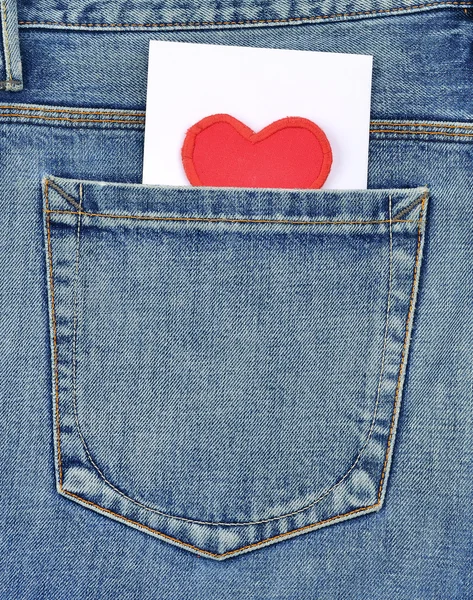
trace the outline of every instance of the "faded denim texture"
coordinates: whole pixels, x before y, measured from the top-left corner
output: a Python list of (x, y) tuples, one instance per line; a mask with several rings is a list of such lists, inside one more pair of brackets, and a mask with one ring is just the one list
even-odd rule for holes
[(427, 196), (426, 188), (402, 191), (336, 192), (229, 191), (94, 184), (46, 178), (44, 185), (56, 424), (57, 489), (67, 497), (201, 555), (222, 559), (382, 507), (390, 464), (421, 263)]
[[(18, 3), (19, 28), (2, 18), (2, 77), (16, 82), (0, 92), (0, 183), (2, 242), (0, 510), (0, 598), (13, 599), (365, 599), (467, 599), (473, 596), (472, 570), (473, 429), (471, 349), (472, 259), (473, 24), (468, 1), (420, 4), (387, 1), (267, 3), (104, 3), (43, 1)], [(152, 39), (374, 54), (373, 102), (368, 191), (322, 191), (188, 189), (141, 185), (147, 46)], [(2, 3), (3, 18), (16, 8), (11, 0)]]

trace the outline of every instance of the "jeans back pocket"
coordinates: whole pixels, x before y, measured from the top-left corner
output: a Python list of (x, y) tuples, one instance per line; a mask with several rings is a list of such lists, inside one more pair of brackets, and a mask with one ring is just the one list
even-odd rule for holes
[(427, 189), (340, 191), (306, 191), (176, 188), (80, 181), (48, 177), (43, 184), (52, 359), (57, 489), (61, 494), (87, 507), (198, 554), (219, 560), (381, 508), (384, 498), (399, 409), (421, 263)]

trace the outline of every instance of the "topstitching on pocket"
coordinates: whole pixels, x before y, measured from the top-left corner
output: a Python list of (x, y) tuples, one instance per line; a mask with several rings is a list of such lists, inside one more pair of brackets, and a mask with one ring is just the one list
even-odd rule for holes
[(60, 493), (96, 511), (203, 556), (221, 560), (360, 514), (379, 510), (384, 498), (398, 416), (422, 256), (427, 190), (306, 191), (169, 188), (48, 178), (43, 183), (51, 336), (57, 488)]

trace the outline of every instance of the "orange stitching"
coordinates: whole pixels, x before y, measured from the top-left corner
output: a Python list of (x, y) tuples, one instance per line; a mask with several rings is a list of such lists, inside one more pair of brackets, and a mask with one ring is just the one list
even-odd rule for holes
[(286, 537), (292, 534), (313, 528), (318, 525), (322, 525), (350, 515), (361, 512), (365, 512), (370, 509), (380, 506), (378, 502), (377, 503), (356, 509), (340, 515), (336, 515), (327, 519), (311, 524), (296, 529), (288, 532), (279, 534), (258, 542), (251, 544), (242, 547), (225, 553), (221, 555), (215, 555), (218, 556), (229, 556), (240, 552), (247, 549), (257, 547), (266, 544), (267, 542)]
[(48, 21), (19, 21), (19, 25), (56, 25), (68, 27), (189, 27), (213, 25), (229, 25), (262, 24), (300, 22), (316, 20), (377, 14), (384, 14), (396, 12), (407, 12), (418, 9), (443, 5), (444, 6), (472, 6), (471, 2), (454, 1), (450, 2), (439, 2), (427, 3), (406, 7), (399, 7), (388, 9), (382, 9), (370, 11), (363, 11), (306, 17), (297, 17), (282, 19), (247, 20), (237, 21), (218, 21), (175, 23), (148, 23), (144, 24), (98, 23), (71, 23)]
[[(136, 114), (123, 112), (105, 112), (72, 110), (72, 109), (56, 110), (44, 108), (32, 108), (0, 105), (0, 118), (8, 118), (12, 117), (16, 118), (46, 120), (55, 121), (65, 121), (73, 123), (108, 123), (145, 125), (144, 117), (145, 113)], [(473, 134), (444, 132), (440, 129), (473, 129), (473, 126), (463, 125), (453, 125), (445, 124), (441, 125), (416, 123), (412, 123), (398, 124), (394, 122), (382, 122), (372, 121), (371, 126), (379, 126), (388, 125), (394, 127), (424, 126), (437, 127), (440, 131), (411, 131), (399, 129), (370, 129), (370, 133), (394, 133), (412, 135), (435, 135), (455, 137), (473, 137)], [(2, 109), (13, 109), (29, 111), (50, 112), (93, 115), (97, 116), (104, 115), (110, 116), (115, 115), (124, 117), (128, 116), (130, 120), (122, 119), (98, 119), (51, 116), (37, 115), (29, 115), (13, 113), (3, 113)]]
[[(46, 219), (49, 267), (49, 280), (51, 292), (51, 318), (53, 329), (53, 348), (54, 364), (55, 386), (55, 392), (56, 396), (55, 407), (56, 432), (57, 440), (57, 455), (59, 475), (59, 484), (61, 488), (63, 479), (61, 454), (59, 418), (59, 385), (58, 362), (57, 337), (57, 332), (55, 310), (54, 283), (53, 270), (52, 250), (50, 228), (50, 218), (48, 213)], [(49, 207), (49, 180), (45, 180), (45, 193), (46, 207)]]
[(391, 129), (393, 130), (383, 129), (378, 130), (374, 129), (370, 129), (370, 133), (395, 133), (399, 134), (420, 135), (435, 135), (455, 137), (473, 137), (473, 134), (459, 133), (455, 133), (436, 131), (409, 131), (399, 130)]
[[(0, 111), (7, 110), (14, 110), (34, 112), (63, 113), (77, 114), (81, 115), (112, 116), (120, 116), (145, 120), (145, 111), (117, 111), (83, 110), (80, 108), (76, 109), (69, 107), (63, 107), (53, 108), (43, 107), (39, 105), (33, 106), (5, 105), (0, 104)], [(420, 127), (451, 128), (449, 129), (473, 129), (473, 125), (463, 125), (443, 124), (410, 122), (381, 121), (373, 120), (370, 125), (377, 126)], [(34, 117), (41, 118), (41, 114)], [(12, 116), (7, 114), (6, 116)]]
[[(374, 504), (359, 508), (306, 526), (259, 541), (219, 555), (199, 548), (163, 533), (150, 527), (114, 512), (64, 489), (62, 485), (62, 461), (60, 447), (60, 436), (58, 404), (59, 397), (58, 382), (58, 368), (55, 312), (54, 307), (54, 285), (49, 218), (47, 218), (48, 242), (48, 251), (50, 266), (51, 305), (52, 312), (54, 347), (54, 357), (56, 381), (56, 433), (58, 441), (58, 451), (57, 456), (60, 474), (59, 485), (60, 492), (67, 496), (73, 497), (90, 506), (94, 506), (105, 513), (113, 515), (122, 521), (135, 525), (144, 530), (149, 531), (176, 543), (180, 546), (193, 549), (205, 555), (217, 558), (234, 555), (250, 548), (255, 548), (277, 539), (284, 538), (296, 533), (301, 533), (306, 530), (358, 513), (363, 512), (380, 507), (380, 492), (384, 478), (394, 423), (400, 379), (399, 374), (396, 396), (388, 441), (388, 447), (378, 493), (378, 501)], [(418, 242), (413, 284), (410, 305), (406, 321), (406, 332), (407, 332), (413, 300), (413, 291), (415, 287), (420, 248), (422, 215), (426, 197), (426, 193), (422, 198), (422, 208), (418, 223)], [(45, 183), (46, 203), (46, 213), (57, 212), (48, 210), (48, 179)], [(400, 370), (401, 374), (406, 344), (405, 338)]]
[(79, 119), (67, 117), (53, 117), (43, 116), (29, 115), (15, 114), (9, 113), (11, 114), (4, 114), (0, 115), (2, 117), (19, 117), (25, 119), (31, 119), (54, 120), (60, 121), (79, 122), (86, 122), (109, 123), (140, 124), (144, 124), (144, 120), (142, 121), (134, 120), (126, 121), (128, 120), (108, 119)]
[(288, 532), (279, 534), (258, 542), (244, 546), (240, 548), (220, 554), (210, 552), (188, 543), (184, 542), (141, 523), (130, 519), (83, 498), (82, 497), (61, 488), (61, 492), (65, 495), (73, 497), (90, 506), (94, 506), (104, 512), (116, 516), (120, 520), (130, 523), (150, 532), (155, 533), (168, 540), (175, 542), (180, 546), (190, 548), (208, 556), (217, 558), (221, 558), (242, 552), (244, 550), (266, 544), (268, 542), (283, 538), (296, 533), (300, 533), (305, 530), (312, 528), (318, 525), (322, 525), (347, 516), (372, 509), (380, 506), (379, 502), (353, 510), (343, 514), (334, 516), (324, 520), (292, 530)]
[(56, 109), (38, 106), (28, 106), (24, 107), (17, 105), (0, 105), (0, 110), (6, 109), (11, 110), (18, 110), (57, 113), (87, 114), (102, 115), (110, 115), (135, 117), (144, 118), (146, 113), (143, 111), (138, 111), (138, 115), (130, 111), (123, 112), (115, 111), (102, 111), (98, 110), (92, 111), (84, 111), (79, 108), (77, 110), (69, 107), (65, 108), (59, 107)]
[[(392, 291), (393, 249), (392, 236), (392, 199), (389, 195), (389, 280), (381, 366), (374, 409), (369, 430), (365, 440), (354, 462), (339, 480), (309, 504), (292, 512), (273, 517), (250, 522), (228, 522), (206, 521), (187, 518), (164, 512), (151, 507), (127, 495), (118, 488), (108, 479), (95, 461), (91, 454), (80, 425), (77, 404), (76, 381), (77, 363), (76, 356), (77, 334), (77, 298), (76, 287), (79, 274), (79, 260), (80, 256), (79, 245), (81, 225), (81, 216), (79, 215), (77, 222), (76, 267), (76, 276), (74, 280), (74, 310), (72, 366), (72, 382), (74, 418), (79, 436), (88, 459), (104, 482), (112, 489), (127, 500), (148, 511), (173, 519), (205, 525), (222, 526), (242, 526), (257, 525), (281, 520), (309, 510), (321, 501), (346, 480), (360, 460), (371, 438), (376, 420), (379, 405), (381, 386), (383, 378), (389, 326), (389, 319)], [(82, 182), (79, 189), (80, 208), (83, 204)]]
[(327, 221), (311, 221), (279, 220), (251, 219), (232, 219), (220, 218), (190, 217), (155, 217), (143, 215), (121, 215), (102, 213), (91, 213), (87, 211), (81, 211), (81, 205), (77, 203), (75, 199), (64, 191), (55, 181), (47, 179), (51, 186), (64, 198), (79, 209), (79, 212), (55, 209), (46, 209), (49, 213), (60, 214), (82, 214), (89, 216), (116, 218), (128, 218), (146, 220), (175, 220), (204, 221), (217, 222), (221, 221), (230, 222), (252, 222), (294, 224), (370, 224), (383, 223), (404, 222), (409, 223), (417, 221), (410, 219), (400, 219), (399, 217), (411, 211), (417, 204), (422, 203), (424, 199), (428, 196), (428, 191), (419, 197), (406, 207), (397, 213), (394, 217), (386, 220), (366, 221), (335, 221), (331, 222)]
[(375, 120), (370, 123), (376, 126), (382, 126), (417, 127), (433, 127), (438, 128), (461, 129), (473, 129), (473, 125), (465, 124), (466, 125), (456, 124), (452, 124), (444, 123), (436, 125), (435, 122), (428, 123), (406, 122), (384, 121), (379, 121)]
[[(56, 381), (56, 404), (55, 408), (56, 416), (56, 431), (58, 443), (58, 451), (57, 456), (60, 476), (59, 481), (59, 488), (62, 493), (67, 496), (73, 497), (88, 505), (93, 506), (108, 514), (113, 515), (120, 520), (137, 526), (140, 528), (157, 534), (165, 539), (172, 541), (183, 547), (190, 548), (208, 556), (219, 558), (239, 553), (246, 549), (259, 546), (271, 541), (289, 536), (289, 535), (331, 522), (338, 519), (379, 506), (379, 502), (368, 506), (355, 509), (341, 515), (337, 515), (325, 520), (312, 524), (281, 534), (266, 539), (219, 555), (202, 549), (182, 541), (143, 524), (116, 513), (97, 504), (87, 500), (63, 488), (62, 469), (62, 459), (60, 447), (60, 426), (58, 406), (59, 397), (57, 348), (56, 325), (54, 303), (54, 286), (53, 269), (49, 220), (49, 215), (47, 218), (48, 242), (48, 251), (50, 266), (51, 304), (53, 320), (54, 357)], [(48, 191), (49, 179), (45, 181), (46, 206), (49, 206)]]
[[(130, 110), (126, 111), (102, 111), (98, 109), (94, 110), (82, 110), (80, 107), (76, 109), (72, 107), (63, 107), (51, 108), (38, 105), (21, 106), (19, 105), (6, 105), (0, 104), (0, 110), (15, 110), (33, 112), (64, 113), (92, 115), (101, 115), (120, 116), (145, 119), (145, 111), (134, 111)], [(411, 122), (381, 121), (374, 120), (370, 123), (377, 126), (384, 126), (388, 125), (393, 126), (432, 127), (445, 128), (473, 129), (473, 125), (455, 125), (447, 124), (423, 123)], [(37, 118), (42, 118), (39, 114)]]
[(405, 333), (401, 358), (401, 362), (397, 382), (393, 411), (387, 445), (383, 469), (378, 490), (378, 504), (381, 500), (382, 487), (384, 482), (391, 447), (391, 443), (396, 419), (396, 412), (400, 397), (401, 376), (404, 370), (404, 364), (406, 356), (407, 342), (409, 335), (409, 324), (413, 311), (413, 305), (415, 293), (415, 289), (418, 277), (419, 269), (420, 252), (422, 237), (422, 232), (421, 228), (422, 224), (423, 216), (427, 194), (422, 200), (421, 210), (418, 227), (417, 246), (416, 257), (414, 266), (413, 283), (411, 290), (410, 302), (405, 327)]
[(87, 500), (75, 494), (61, 488), (61, 492), (66, 495), (76, 498), (87, 505), (94, 506), (100, 509), (100, 511), (113, 515), (124, 521), (135, 525), (145, 530), (158, 534), (164, 538), (178, 543), (179, 545), (196, 550), (204, 554), (215, 557), (224, 556), (222, 555), (215, 554), (192, 545), (177, 539), (136, 521), (130, 519), (103, 507), (93, 502)]
[(60, 214), (83, 215), (91, 217), (98, 217), (124, 219), (131, 219), (157, 221), (181, 221), (204, 222), (219, 222), (242, 223), (258, 223), (281, 224), (306, 225), (355, 225), (392, 223), (413, 223), (418, 221), (407, 219), (386, 219), (362, 221), (315, 221), (272, 219), (234, 219), (228, 218), (184, 217), (157, 217), (142, 215), (122, 215), (98, 213), (92, 213), (84, 211), (52, 210), (45, 209), (45, 213)]
[(397, 213), (396, 218), (398, 218), (406, 214), (407, 214), (417, 206), (417, 204), (422, 203), (427, 197), (430, 191), (426, 191), (421, 197), (416, 199), (415, 201), (410, 204), (405, 208), (401, 210)]

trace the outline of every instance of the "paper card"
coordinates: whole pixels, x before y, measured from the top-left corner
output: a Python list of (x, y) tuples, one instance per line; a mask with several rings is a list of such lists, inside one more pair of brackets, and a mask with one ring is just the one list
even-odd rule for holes
[(330, 172), (323, 186), (326, 189), (366, 189), (367, 183), (372, 56), (347, 54), (156, 41), (150, 41), (143, 177), (143, 184), (186, 186), (190, 184), (183, 166), (181, 152), (187, 131), (204, 118), (216, 114), (228, 114), (256, 132), (285, 117), (299, 117), (310, 120), (323, 130), (330, 143), (333, 160)]

